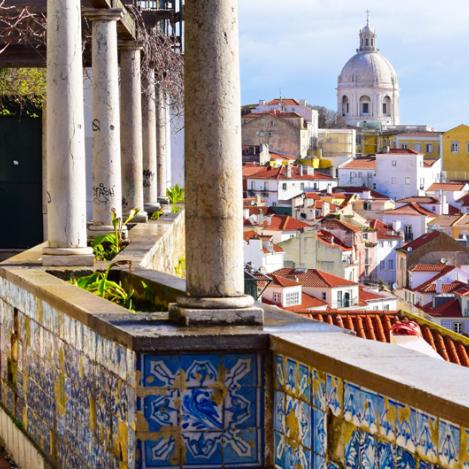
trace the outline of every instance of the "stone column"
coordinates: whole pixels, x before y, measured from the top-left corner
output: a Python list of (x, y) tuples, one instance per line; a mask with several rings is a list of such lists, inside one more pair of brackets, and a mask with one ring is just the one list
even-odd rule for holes
[(155, 73), (153, 69), (147, 71), (148, 75), (142, 77), (143, 88), (142, 103), (142, 116), (143, 126), (142, 130), (143, 142), (143, 178), (144, 206), (146, 211), (153, 211), (159, 208), (157, 197), (157, 155), (156, 132), (156, 116)]
[(159, 201), (165, 202), (167, 201), (166, 194), (167, 185), (166, 172), (167, 156), (166, 133), (167, 117), (166, 108), (167, 104), (165, 92), (160, 86), (157, 86), (156, 92), (157, 126), (157, 192)]
[(47, 220), (48, 246), (43, 249), (42, 261), (44, 265), (92, 265), (94, 261), (92, 249), (87, 247), (86, 216), (84, 121), (81, 22), (81, 5), (79, 0), (47, 0), (47, 98), (46, 121), (47, 189)]
[(93, 223), (89, 227), (90, 235), (94, 236), (113, 231), (111, 213), (113, 209), (118, 217), (122, 217), (121, 160), (120, 131), (118, 65), (117, 34), (117, 22), (123, 13), (120, 9), (98, 9), (85, 11), (92, 24), (92, 125), (93, 139), (92, 144), (93, 166), (93, 200), (92, 213)]
[(187, 294), (170, 307), (170, 318), (186, 325), (195, 324), (261, 324), (263, 320), (263, 310), (254, 306), (253, 297), (244, 295), (241, 137), (239, 58), (237, 8), (237, 0), (207, 0), (203, 2), (187, 0), (185, 10), (185, 150), (186, 268)]
[(134, 41), (119, 42), (121, 73), (121, 140), (122, 194), (122, 208), (124, 215), (128, 215), (131, 210), (135, 208), (139, 209), (139, 213), (134, 217), (133, 222), (145, 222), (149, 220), (144, 208), (143, 185), (143, 158), (142, 135), (142, 115), (140, 57), (142, 47), (138, 42)]

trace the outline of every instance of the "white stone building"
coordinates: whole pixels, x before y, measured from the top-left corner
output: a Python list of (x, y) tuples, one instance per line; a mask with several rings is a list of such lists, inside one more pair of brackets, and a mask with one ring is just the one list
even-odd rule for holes
[(379, 51), (376, 46), (376, 32), (368, 23), (360, 32), (360, 45), (357, 53), (345, 64), (338, 78), (337, 95), (337, 110), (348, 126), (359, 126), (366, 123), (377, 123), (383, 126), (399, 124), (400, 118), (399, 103), (400, 95), (398, 75), (392, 65)]
[(279, 269), (284, 266), (285, 251), (273, 242), (272, 236), (260, 235), (254, 231), (245, 231), (243, 236), (244, 240), (243, 246), (244, 252), (244, 264), (250, 264), (254, 270), (259, 270), (264, 273), (269, 273)]

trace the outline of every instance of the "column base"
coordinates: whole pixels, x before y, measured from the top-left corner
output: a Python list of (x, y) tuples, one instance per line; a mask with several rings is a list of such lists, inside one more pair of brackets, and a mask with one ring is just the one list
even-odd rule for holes
[[(88, 239), (91, 240), (99, 236), (111, 233), (114, 233), (114, 227), (111, 225), (106, 225), (90, 224), (88, 227), (87, 236), (88, 234)], [(128, 231), (127, 227), (124, 227), (122, 231), (122, 238), (124, 239), (128, 239)]]
[[(148, 221), (148, 214), (146, 211), (142, 210), (143, 211), (139, 211), (137, 215), (129, 222), (131, 223), (147, 223)], [(125, 218), (129, 215), (125, 215), (124, 218)]]
[(151, 214), (156, 211), (160, 209), (161, 205), (157, 202), (153, 202), (155, 203), (148, 203), (144, 205), (144, 207), (145, 211), (149, 214)]
[(44, 247), (42, 255), (42, 265), (47, 266), (94, 266), (94, 259), (93, 250), (90, 248), (58, 248)]
[(169, 205), (170, 203), (169, 198), (165, 196), (159, 196), (158, 199), (158, 203), (161, 205)]
[(169, 317), (170, 321), (186, 326), (203, 326), (226, 325), (263, 325), (264, 319), (264, 313), (262, 308), (255, 306), (253, 298), (247, 295), (239, 297), (219, 298), (204, 298), (182, 297), (178, 298), (178, 303), (171, 304), (169, 310)]

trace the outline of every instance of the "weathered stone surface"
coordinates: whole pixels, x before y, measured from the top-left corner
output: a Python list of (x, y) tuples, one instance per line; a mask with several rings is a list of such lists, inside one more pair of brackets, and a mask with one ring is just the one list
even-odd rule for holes
[(227, 309), (187, 308), (183, 307), (178, 304), (172, 304), (169, 309), (169, 319), (174, 322), (186, 326), (203, 326), (224, 325), (228, 326), (233, 325), (257, 325), (262, 326), (264, 319), (264, 314), (263, 309), (257, 307), (235, 308)]
[(140, 62), (141, 46), (137, 41), (119, 42), (121, 73), (121, 101), (120, 105), (121, 113), (121, 138), (122, 188), (122, 207), (124, 214), (128, 214), (132, 209), (136, 208), (140, 211), (133, 221), (138, 222), (146, 222), (149, 218), (144, 210), (143, 187), (143, 159), (142, 126), (141, 83)]
[[(82, 48), (81, 39), (81, 6), (79, 0), (61, 1), (48, 0), (47, 33), (47, 115), (46, 119), (47, 189), (47, 228), (49, 249), (86, 248), (87, 244), (86, 227), (85, 160), (84, 133)], [(49, 263), (57, 261), (59, 256), (50, 257), (45, 253), (43, 260)], [(62, 250), (63, 257), (68, 254)], [(92, 250), (88, 250), (88, 255), (92, 254)]]
[[(244, 296), (244, 284), (242, 240), (242, 213), (241, 142), (239, 67), (237, 4), (235, 0), (223, 1), (209, 0), (202, 3), (189, 2), (186, 6), (185, 102), (185, 164), (186, 224), (191, 230), (186, 240), (187, 292), (189, 297), (204, 298), (228, 298), (226, 308), (231, 309), (229, 298)], [(234, 317), (228, 314), (227, 318), (231, 322)]]
[(156, 131), (156, 97), (154, 81), (155, 81), (155, 71), (150, 68), (142, 78), (142, 85), (144, 93), (142, 96), (142, 125), (143, 153), (143, 181), (144, 201), (145, 209), (152, 212), (158, 208), (157, 193), (157, 154)]
[(161, 87), (157, 86), (156, 91), (156, 112), (157, 120), (156, 118), (157, 144), (157, 194), (159, 199), (163, 199), (163, 203), (166, 196), (166, 190), (168, 185), (167, 176), (168, 145), (167, 138), (167, 127), (169, 123), (167, 119), (167, 101), (165, 93)]
[(113, 230), (111, 216), (112, 209), (119, 218), (122, 213), (121, 158), (119, 100), (117, 34), (117, 20), (121, 17), (122, 11), (118, 10), (88, 10), (87, 15), (92, 23), (92, 55), (93, 77), (92, 120), (93, 139), (92, 143), (93, 165), (93, 224), (89, 227), (90, 231), (109, 232)]

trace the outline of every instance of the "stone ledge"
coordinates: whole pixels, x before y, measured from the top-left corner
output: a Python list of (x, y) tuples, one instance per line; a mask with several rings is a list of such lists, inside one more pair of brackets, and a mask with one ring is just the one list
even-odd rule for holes
[(432, 414), (449, 420), (469, 428), (469, 396), (468, 391), (469, 369), (427, 356), (418, 352), (394, 345), (362, 339), (344, 334), (337, 341), (337, 335), (326, 334), (299, 333), (275, 333), (271, 335), (271, 351), (290, 356), (307, 364), (335, 375), (371, 390), (409, 404)]

